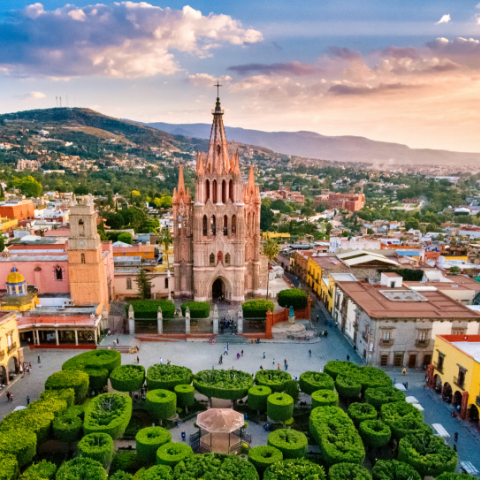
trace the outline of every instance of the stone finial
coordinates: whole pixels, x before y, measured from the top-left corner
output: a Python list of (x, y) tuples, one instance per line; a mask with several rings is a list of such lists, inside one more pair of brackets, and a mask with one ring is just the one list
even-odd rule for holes
[(163, 319), (163, 315), (161, 307), (159, 306), (157, 313), (157, 319), (159, 320)]
[(216, 303), (214, 306), (213, 312), (213, 316), (216, 318), (218, 318), (218, 307)]
[(243, 311), (241, 308), (237, 313), (237, 317), (238, 321), (239, 319), (243, 319)]
[(185, 312), (185, 316), (186, 318), (190, 318), (190, 310), (188, 306), (187, 305)]
[(128, 317), (129, 319), (133, 319), (134, 317), (134, 310), (132, 304), (130, 304), (128, 311)]
[(105, 305), (104, 305), (102, 310), (102, 314), (103, 318), (108, 318), (108, 311)]

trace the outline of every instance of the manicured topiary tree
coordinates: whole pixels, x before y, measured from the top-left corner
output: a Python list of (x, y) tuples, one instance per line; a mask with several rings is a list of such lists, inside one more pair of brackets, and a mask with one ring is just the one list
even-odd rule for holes
[(89, 376), (89, 387), (92, 391), (97, 392), (101, 391), (108, 383), (109, 371), (105, 368), (86, 367), (82, 370)]
[(143, 480), (173, 480), (173, 474), (172, 470), (169, 466), (163, 465), (155, 465), (144, 471), (140, 478)]
[(250, 374), (237, 370), (204, 370), (199, 372), (194, 376), (193, 385), (197, 391), (209, 398), (219, 398), (227, 400), (238, 400), (244, 398), (247, 394), (248, 390), (253, 386), (253, 378)]
[(338, 406), (339, 400), (338, 394), (332, 390), (319, 390), (312, 393), (312, 408), (323, 406)]
[(56, 476), (56, 480), (107, 480), (107, 473), (102, 464), (90, 458), (81, 457), (77, 457), (62, 464), (58, 470)]
[(51, 375), (48, 378), (45, 384), (45, 390), (61, 390), (71, 388), (75, 391), (75, 399), (76, 403), (82, 403), (88, 393), (89, 381), (88, 374), (82, 371), (69, 369), (56, 372)]
[(192, 383), (193, 375), (192, 371), (186, 367), (162, 364), (154, 364), (148, 368), (146, 377), (148, 389), (151, 390), (161, 389), (173, 391), (176, 385), (189, 385)]
[(7, 454), (3, 454), (0, 459), (0, 480), (16, 480), (19, 475), (19, 467), (18, 462), (15, 456)]
[(170, 418), (174, 416), (176, 412), (176, 405), (177, 401), (175, 393), (167, 390), (158, 389), (147, 392), (146, 399), (146, 407), (152, 416), (160, 421), (161, 425), (162, 420)]
[(112, 371), (121, 364), (121, 356), (120, 352), (113, 350), (90, 350), (90, 351), (82, 353), (71, 358), (62, 365), (62, 370), (72, 369), (77, 370), (84, 370), (85, 368), (106, 369), (110, 372)]
[(30, 404), (32, 409), (36, 406), (42, 405), (42, 408), (46, 406), (51, 413), (57, 414), (65, 409), (62, 402), (66, 402), (67, 408), (75, 406), (75, 392), (72, 387), (63, 389), (47, 390), (41, 393), (40, 399)]
[(331, 376), (325, 373), (321, 373), (312, 371), (308, 371), (301, 374), (299, 379), (300, 387), (301, 391), (307, 394), (311, 395), (315, 392), (319, 390), (334, 390), (335, 383)]
[(268, 387), (263, 385), (256, 385), (248, 390), (248, 407), (252, 409), (252, 410), (256, 410), (259, 415), (261, 411), (262, 412), (267, 412), (267, 401), (268, 397), (272, 394), (272, 390)]
[(293, 415), (293, 411), (294, 403), (292, 397), (284, 393), (274, 393), (268, 397), (267, 402), (267, 417), (276, 422), (282, 422), (285, 428), (285, 422), (290, 419)]
[(111, 464), (109, 472), (111, 475), (118, 471), (127, 473), (133, 475), (140, 469), (142, 465), (135, 452), (123, 450), (119, 450), (115, 455)]
[(90, 458), (99, 462), (104, 466), (107, 466), (113, 458), (114, 446), (113, 441), (111, 436), (105, 433), (97, 432), (99, 433), (92, 433), (84, 436), (78, 443), (78, 451), (80, 456), (83, 457)]
[(335, 384), (336, 389), (340, 396), (344, 398), (349, 401), (355, 398), (358, 398), (362, 390), (362, 386), (360, 382), (356, 377), (348, 375), (341, 374), (336, 377)]
[(184, 461), (177, 464), (174, 469), (174, 478), (180, 480), (191, 480), (207, 478), (216, 479), (245, 480), (258, 480), (259, 476), (253, 464), (244, 460), (240, 457), (233, 455), (225, 455), (215, 454), (194, 455), (187, 457)]
[(163, 317), (165, 319), (169, 319), (174, 318), (175, 310), (175, 305), (172, 301), (168, 300), (139, 299), (130, 301), (126, 306), (126, 314), (128, 315), (130, 304), (133, 307), (135, 319), (146, 320), (150, 319), (155, 320), (157, 317), (158, 309), (161, 308)]
[(60, 415), (53, 420), (53, 435), (56, 440), (67, 443), (74, 442), (78, 440), (82, 437), (83, 433), (83, 423), (82, 419), (78, 416), (70, 415)]
[(143, 464), (154, 464), (156, 460), (156, 453), (159, 447), (170, 442), (171, 442), (172, 436), (169, 431), (161, 427), (155, 427), (151, 426), (140, 430), (135, 436), (137, 454), (139, 461)]
[[(57, 469), (57, 466), (53, 463), (46, 460), (41, 461), (33, 464), (24, 471), (21, 477), (21, 480), (54, 480)], [(1, 478), (1, 471), (0, 476)]]
[(354, 423), (357, 428), (363, 420), (376, 420), (378, 414), (375, 408), (369, 404), (361, 403), (352, 403), (349, 407), (347, 412), (349, 417), (353, 420)]
[(299, 382), (296, 380), (288, 380), (290, 381), (286, 381), (283, 389), (283, 393), (285, 393), (291, 396), (295, 404), (299, 401), (300, 395), (300, 391)]
[(191, 447), (183, 443), (172, 442), (161, 446), (157, 449), (156, 456), (156, 460), (158, 465), (165, 465), (173, 467), (179, 463), (180, 461), (184, 461), (189, 456), (193, 455), (193, 451)]
[(391, 428), (393, 438), (398, 440), (409, 433), (421, 433), (425, 431), (431, 431), (430, 427), (429, 427), (423, 423), (423, 416), (421, 412), (411, 404), (404, 402), (395, 402), (382, 405), (381, 410), (381, 419)]
[(182, 302), (181, 308), (182, 314), (185, 318), (186, 313), (186, 309), (188, 306), (190, 313), (191, 319), (199, 319), (208, 318), (210, 314), (210, 302), (202, 302), (192, 301), (183, 303)]
[(352, 421), (348, 416), (340, 407), (318, 407), (312, 410), (309, 421), (310, 432), (317, 443), (321, 452), (323, 461), (329, 466), (339, 463), (351, 463), (362, 464), (365, 457), (365, 452), (363, 443)]
[(304, 433), (294, 430), (280, 429), (272, 432), (268, 435), (268, 440), (267, 444), (276, 448), (282, 452), (284, 459), (302, 458), (306, 456), (308, 445), (308, 440)]
[(40, 444), (48, 440), (51, 434), (51, 428), (54, 417), (55, 419), (54, 413), (47, 411), (40, 412), (33, 408), (28, 407), (27, 409), (13, 412), (6, 416), (4, 420), (0, 424), (0, 432), (5, 432), (9, 430), (18, 429), (27, 430), (33, 433), (36, 439), (36, 443)]
[(281, 462), (277, 462), (268, 467), (265, 471), (263, 479), (266, 480), (292, 480), (305, 479), (326, 480), (325, 472), (323, 467), (310, 461), (303, 459), (289, 459)]
[(436, 477), (442, 473), (447, 472), (454, 472), (457, 464), (457, 454), (454, 450), (444, 443), (443, 439), (430, 434), (416, 435), (409, 434), (402, 438), (399, 443), (399, 447), (398, 460), (402, 461), (412, 466), (422, 477), (429, 476)]
[(284, 390), (286, 383), (291, 380), (291, 376), (288, 372), (279, 370), (261, 370), (256, 373), (255, 378), (255, 383), (258, 385), (263, 385), (268, 387), (272, 389), (272, 392), (280, 392)]
[(368, 470), (357, 464), (345, 463), (334, 464), (329, 470), (328, 475), (328, 480), (372, 480), (372, 477), (368, 471)]
[(61, 414), (62, 417), (78, 417), (82, 419), (83, 419), (84, 415), (84, 405), (74, 405), (70, 407), (69, 407), (64, 411)]
[(129, 422), (132, 414), (132, 399), (127, 395), (108, 393), (99, 395), (90, 401), (85, 408), (84, 431), (85, 434), (101, 432), (109, 434), (114, 439), (122, 437)]
[(379, 420), (365, 420), (360, 423), (359, 428), (359, 433), (365, 445), (375, 449), (387, 445), (390, 440), (391, 436), (391, 431), (390, 427), (383, 422)]
[(330, 376), (335, 380), (339, 374), (345, 375), (360, 376), (360, 367), (352, 362), (345, 361), (341, 361), (335, 360), (337, 361), (328, 361), (324, 368), (324, 372)]
[(117, 470), (117, 471), (109, 476), (109, 480), (133, 480), (133, 478), (134, 478), (132, 474), (121, 470)]
[(249, 300), (242, 304), (243, 317), (246, 318), (261, 319), (265, 319), (267, 311), (274, 312), (274, 303), (270, 301), (266, 300)]
[(191, 385), (178, 385), (174, 387), (174, 392), (177, 397), (177, 405), (182, 408), (188, 413), (188, 407), (191, 407), (195, 402), (195, 388)]
[(459, 473), (454, 473), (446, 472), (437, 477), (436, 476), (436, 480), (478, 480), (478, 477), (469, 474)]
[(362, 392), (369, 388), (383, 388), (392, 386), (392, 381), (390, 377), (382, 370), (378, 368), (370, 366), (360, 367), (360, 374), (359, 379), (362, 385)]
[(292, 306), (295, 310), (299, 309), (303, 309), (307, 307), (307, 300), (308, 296), (305, 290), (296, 288), (291, 288), (278, 292), (277, 297), (278, 304), (282, 307), (288, 308)]
[(387, 403), (391, 403), (401, 401), (405, 401), (405, 395), (403, 392), (392, 386), (387, 387), (383, 387), (371, 388), (366, 389), (365, 394), (365, 401), (370, 404), (374, 406), (379, 412), (382, 405)]
[(0, 432), (0, 459), (4, 456), (11, 455), (17, 459), (19, 467), (22, 467), (32, 461), (36, 453), (37, 443), (37, 437), (32, 431), (21, 428), (16, 429), (9, 429)]
[(265, 446), (260, 446), (254, 447), (249, 449), (248, 454), (248, 460), (256, 467), (257, 471), (262, 472), (271, 465), (277, 462), (281, 462), (283, 459), (283, 455), (281, 451), (273, 446), (269, 445)]
[(145, 380), (145, 368), (140, 365), (121, 365), (113, 370), (110, 375), (111, 384), (113, 389), (118, 391), (130, 393), (141, 389)]
[[(418, 472), (411, 466), (406, 463), (394, 460), (378, 460), (373, 468), (372, 473), (373, 480), (422, 480)], [(437, 479), (441, 477), (437, 477)]]

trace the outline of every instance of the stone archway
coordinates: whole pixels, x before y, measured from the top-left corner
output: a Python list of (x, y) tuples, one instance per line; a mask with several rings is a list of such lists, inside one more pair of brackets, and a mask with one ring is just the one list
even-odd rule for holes
[(0, 383), (1, 385), (5, 385), (8, 384), (8, 380), (6, 367), (4, 365), (0, 365)]
[(461, 406), (462, 400), (462, 394), (461, 392), (457, 390), (454, 394), (452, 398), (452, 404), (455, 408), (459, 406)]
[(211, 292), (213, 301), (214, 300), (224, 300), (226, 297), (226, 290), (224, 281), (220, 278), (217, 278), (212, 284), (212, 290)]
[(435, 374), (433, 378), (433, 387), (435, 391), (437, 394), (441, 394), (442, 392), (442, 381), (440, 375), (436, 374)]
[(472, 404), (468, 407), (468, 420), (471, 422), (478, 424), (480, 416), (479, 413), (479, 411), (476, 405)]
[(8, 373), (9, 377), (14, 374), (18, 374), (19, 372), (19, 365), (18, 358), (15, 356), (13, 356), (9, 358), (8, 365), (7, 364)]
[(451, 404), (452, 402), (452, 400), (453, 394), (451, 385), (447, 382), (446, 382), (443, 387), (442, 396), (444, 401)]

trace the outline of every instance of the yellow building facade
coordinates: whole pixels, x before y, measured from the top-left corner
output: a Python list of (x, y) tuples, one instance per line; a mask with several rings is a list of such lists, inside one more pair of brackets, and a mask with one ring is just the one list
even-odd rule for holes
[(321, 296), (321, 289), (322, 269), (320, 265), (311, 258), (309, 257), (307, 267), (307, 283), (318, 296)]
[(0, 218), (0, 232), (6, 232), (11, 230), (17, 227), (18, 225), (18, 219)]
[(262, 234), (263, 240), (276, 239), (288, 239), (290, 238), (290, 234), (288, 233), (268, 232), (263, 232)]
[(435, 389), (438, 394), (442, 396), (444, 401), (453, 405), (459, 413), (462, 419), (478, 422), (480, 407), (480, 364), (478, 360), (480, 349), (480, 335), (436, 335), (433, 353), (433, 364), (427, 373), (429, 386)]
[(2, 312), (0, 318), (0, 384), (7, 385), (15, 378), (14, 376), (20, 373), (20, 366), (23, 361), (23, 353), (20, 347), (20, 342), (17, 324), (16, 315), (14, 312)]

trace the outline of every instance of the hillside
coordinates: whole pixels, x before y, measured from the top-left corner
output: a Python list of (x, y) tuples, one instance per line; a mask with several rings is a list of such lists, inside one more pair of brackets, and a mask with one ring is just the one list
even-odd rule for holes
[[(413, 149), (403, 144), (375, 141), (363, 137), (353, 136), (327, 136), (308, 131), (290, 132), (268, 132), (230, 127), (225, 127), (228, 140), (263, 147), (284, 154), (342, 162), (363, 162), (377, 164), (377, 167), (397, 165), (426, 165), (445, 166), (456, 165), (477, 167), (480, 163), (480, 153), (467, 153), (429, 149)], [(151, 127), (174, 134), (205, 139), (209, 137), (210, 125), (206, 124), (171, 124), (159, 122), (147, 124)]]

